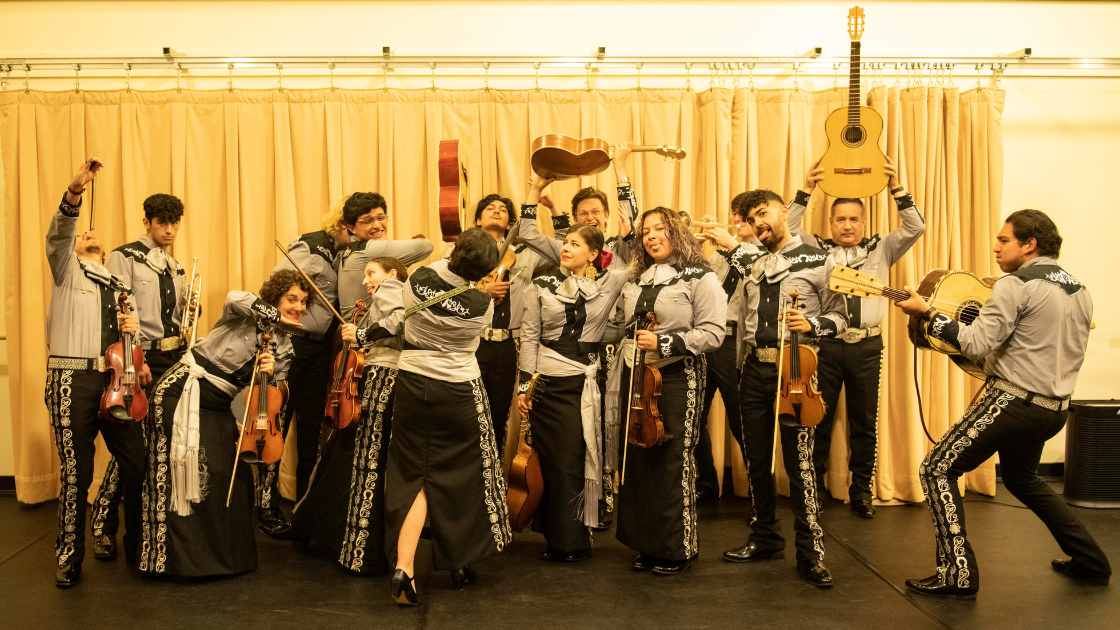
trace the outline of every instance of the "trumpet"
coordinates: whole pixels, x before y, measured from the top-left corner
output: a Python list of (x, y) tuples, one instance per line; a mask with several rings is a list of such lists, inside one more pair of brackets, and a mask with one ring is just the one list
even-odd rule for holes
[(199, 309), (202, 280), (201, 275), (197, 273), (198, 258), (195, 256), (194, 260), (190, 284), (187, 290), (187, 304), (186, 323), (182, 330), (182, 337), (187, 343), (187, 352), (193, 347), (196, 339), (198, 311)]
[(704, 229), (711, 228), (738, 228), (738, 223), (726, 224), (721, 224), (717, 222), (710, 222), (693, 220), (690, 214), (686, 211), (680, 211), (680, 215), (682, 222), (686, 228), (695, 233), (698, 233)]

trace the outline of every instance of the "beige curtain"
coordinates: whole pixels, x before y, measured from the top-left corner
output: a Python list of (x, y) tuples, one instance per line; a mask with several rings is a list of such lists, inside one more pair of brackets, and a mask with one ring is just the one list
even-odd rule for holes
[[(317, 229), (320, 215), (334, 202), (355, 190), (377, 190), (388, 200), (393, 238), (428, 234), (442, 254), (438, 223), (436, 149), (439, 139), (463, 139), (473, 200), (494, 191), (520, 201), (525, 194), (531, 139), (548, 132), (685, 147), (690, 157), (675, 165), (650, 154), (635, 154), (628, 167), (642, 208), (660, 205), (726, 219), (730, 197), (750, 187), (770, 187), (788, 198), (798, 188), (810, 163), (824, 150), (823, 121), (829, 111), (846, 103), (846, 91), (716, 89), (699, 94), (680, 90), (559, 91), (543, 90), (311, 90), (0, 92), (0, 180), (9, 254), (5, 269), (17, 498), (30, 504), (57, 497), (58, 462), (41, 395), (46, 355), (44, 326), (51, 287), (42, 248), (47, 224), (74, 169), (90, 154), (103, 158), (109, 166), (96, 181), (96, 230), (109, 249), (136, 238), (141, 231), (142, 200), (152, 193), (167, 192), (183, 198), (187, 211), (174, 255), (186, 265), (195, 256), (206, 279), (201, 331), (215, 322), (228, 289), (256, 289), (279, 257), (272, 240), (288, 241), (301, 232)], [(1003, 93), (916, 88), (905, 92), (873, 90), (871, 104), (887, 114), (886, 144), (901, 163), (929, 224), (927, 236), (892, 274), (892, 282), (915, 280), (925, 269), (948, 265), (987, 272), (991, 265), (988, 247), (998, 221), (1002, 162), (999, 124)], [(878, 491), (880, 498), (922, 499), (914, 475), (927, 446), (916, 423), (909, 342), (902, 338), (903, 323), (893, 314), (882, 393)], [(971, 396), (970, 383), (942, 357), (922, 355), (923, 396), (935, 438), (953, 421)], [(747, 491), (738, 449), (731, 445), (719, 401), (709, 419), (718, 470), (735, 458), (737, 494)], [(594, 185), (613, 193), (615, 179), (611, 171), (554, 185), (554, 197), (566, 200), (581, 186)], [(881, 198), (872, 207), (873, 225), (882, 232), (898, 222)], [(846, 471), (846, 436), (837, 430), (833, 470)], [(823, 197), (810, 210), (811, 227), (822, 232)], [(281, 476), (290, 496), (290, 457)]]

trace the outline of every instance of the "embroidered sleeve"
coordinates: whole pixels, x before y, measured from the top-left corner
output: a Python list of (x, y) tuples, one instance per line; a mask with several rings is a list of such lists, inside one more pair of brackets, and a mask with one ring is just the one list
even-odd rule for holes
[(518, 388), (518, 393), (522, 394), (526, 393), (529, 387), (531, 379), (533, 375), (533, 373), (522, 370), (521, 369), (520, 374)]
[(818, 317), (807, 318), (812, 329), (810, 335), (819, 338), (827, 338), (839, 336), (847, 329), (846, 306), (843, 294), (831, 291), (828, 286), (828, 281), (836, 262), (830, 254), (814, 283), (822, 314)]
[(359, 344), (363, 347), (376, 342), (393, 336), (393, 333), (386, 329), (378, 322), (366, 327), (357, 329), (356, 336)]
[(77, 204), (70, 204), (67, 200), (67, 196), (64, 192), (59, 207), (59, 212), (68, 217), (73, 218), (77, 218), (80, 212), (80, 208), (82, 204), (82, 200), (80, 196)]
[(935, 313), (930, 321), (927, 329), (929, 336), (944, 342), (950, 345), (959, 352), (961, 349), (959, 338), (960, 324), (942, 313)]
[(557, 239), (548, 237), (540, 233), (537, 223), (537, 205), (529, 205), (523, 204), (521, 210), (521, 219), (522, 223), (517, 236), (530, 248), (555, 265), (560, 263), (560, 254), (561, 242)]
[(691, 355), (687, 348), (684, 338), (679, 334), (663, 334), (658, 336), (658, 343), (659, 351), (662, 357), (669, 357), (687, 355)]
[(553, 229), (556, 230), (567, 229), (571, 227), (571, 215), (564, 213), (552, 217), (552, 221)]

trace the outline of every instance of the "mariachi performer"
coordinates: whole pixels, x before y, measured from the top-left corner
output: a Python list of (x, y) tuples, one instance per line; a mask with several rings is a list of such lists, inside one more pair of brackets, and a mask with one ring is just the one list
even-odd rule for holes
[[(634, 246), (631, 279), (622, 296), (627, 321), (635, 324), (637, 332), (623, 343), (620, 362), (612, 369), (608, 384), (607, 430), (613, 432), (627, 426), (630, 406), (628, 382), (637, 349), (645, 351), (646, 364), (659, 369), (663, 385), (657, 403), (664, 426), (664, 442), (643, 449), (632, 444), (625, 447), (615, 535), (624, 544), (640, 553), (631, 566), (636, 571), (652, 571), (658, 575), (675, 575), (689, 569), (698, 552), (694, 449), (698, 438), (700, 405), (706, 383), (704, 353), (719, 347), (725, 334), (726, 297), (716, 276), (704, 260), (700, 242), (690, 234), (676, 211), (660, 207), (643, 212)], [(653, 330), (645, 329), (651, 313), (657, 320)]]
[[(254, 379), (254, 370), (284, 382), (292, 354), (289, 338), (277, 324), (297, 327), (306, 307), (310, 285), (294, 270), (274, 272), (261, 288), (260, 297), (244, 291), (230, 291), (221, 317), (206, 338), (202, 340), (156, 383), (144, 429), (147, 452), (147, 469), (144, 481), (143, 529), (139, 562), (141, 572), (148, 575), (189, 577), (240, 574), (257, 568), (255, 539), (251, 515), (253, 477), (248, 465), (236, 462), (240, 431), (231, 407), (235, 394)], [(273, 337), (266, 348), (262, 340), (265, 331)], [(235, 487), (228, 488), (236, 467)]]
[[(539, 397), (534, 403), (521, 393), (518, 405), (523, 416), (532, 409), (530, 439), (540, 459), (545, 488), (532, 527), (545, 535), (547, 547), (540, 557), (547, 561), (575, 562), (589, 558), (591, 542), (589, 527), (598, 527), (599, 501), (602, 495), (602, 449), (600, 392), (597, 380), (599, 342), (621, 292), (629, 278), (625, 268), (628, 256), (613, 256), (603, 251), (605, 239), (597, 227), (581, 224), (568, 231), (559, 252), (559, 269), (536, 278), (526, 295), (520, 361), (522, 393), (527, 390), (531, 376), (538, 371), (548, 380), (538, 388)], [(520, 215), (526, 227), (536, 224), (536, 206), (541, 190), (553, 180), (534, 180)], [(549, 240), (523, 227), (523, 237), (532, 247), (535, 240)]]

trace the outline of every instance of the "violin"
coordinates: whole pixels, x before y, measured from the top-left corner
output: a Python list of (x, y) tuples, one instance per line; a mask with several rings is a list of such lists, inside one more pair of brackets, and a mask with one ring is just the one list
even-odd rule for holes
[[(515, 532), (521, 532), (530, 523), (543, 495), (544, 483), (539, 459), (537, 453), (527, 442), (526, 436), (528, 423), (527, 414), (521, 418), (519, 445), (517, 452), (511, 464), (507, 494), (507, 509), (511, 526)], [(535, 373), (531, 378), (528, 388), (524, 394), (526, 399), (533, 400), (542, 377), (540, 373)]]
[[(790, 330), (789, 344), (782, 347), (778, 360), (779, 386), (775, 406), (776, 417), (789, 416), (802, 426), (813, 427), (821, 422), (825, 413), (825, 406), (821, 393), (815, 386), (818, 362), (817, 351), (810, 347), (800, 345), (799, 333)], [(798, 308), (799, 292), (793, 289), (790, 294), (793, 308)]]
[[(657, 402), (661, 395), (662, 379), (660, 372), (657, 368), (645, 363), (646, 351), (637, 348), (637, 329), (634, 338), (635, 353), (631, 372), (629, 413), (627, 424), (627, 443), (644, 448), (649, 448), (660, 444), (670, 437), (665, 434), (664, 426)], [(657, 324), (656, 314), (651, 312), (647, 314), (648, 322), (644, 329), (652, 332)]]
[[(284, 440), (280, 424), (280, 415), (284, 402), (284, 393), (271, 384), (271, 375), (260, 372), (258, 367), (255, 374), (257, 381), (245, 395), (245, 408), (246, 418), (239, 443), (239, 459), (243, 462), (251, 464), (272, 464), (280, 461), (284, 448)], [(266, 331), (262, 336), (262, 351), (268, 348), (272, 336)]]
[[(360, 416), (361, 409), (361, 396), (359, 390), (359, 384), (364, 368), (364, 351), (356, 344), (347, 344), (336, 357), (334, 362), (332, 383), (326, 406), (324, 422), (333, 429), (344, 429)], [(366, 303), (358, 299), (352, 321), (356, 325), (368, 310)]]
[[(106, 349), (104, 357), (107, 371), (111, 372), (111, 378), (101, 397), (99, 415), (102, 419), (121, 422), (134, 421), (141, 421), (146, 417), (148, 410), (148, 400), (144, 389), (138, 385), (137, 372), (144, 367), (144, 354), (142, 348), (134, 342), (132, 333), (121, 333), (121, 341), (112, 344)], [(130, 311), (127, 294), (122, 292), (118, 299), (118, 307), (121, 314), (128, 315)]]

